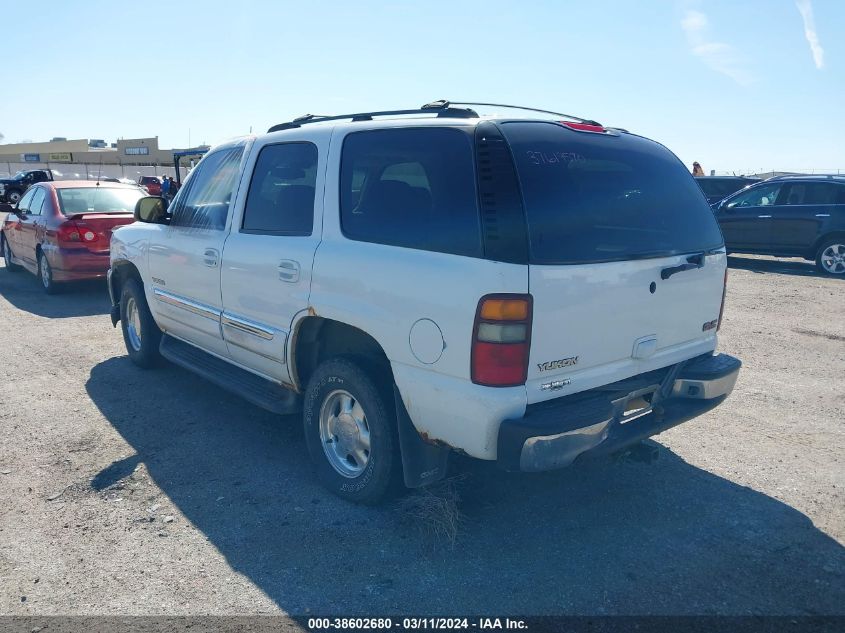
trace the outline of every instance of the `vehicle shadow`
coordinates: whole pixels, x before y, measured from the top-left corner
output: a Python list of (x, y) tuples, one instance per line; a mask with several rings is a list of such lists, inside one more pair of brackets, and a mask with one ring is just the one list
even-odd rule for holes
[(17, 308), (38, 316), (50, 318), (64, 318), (108, 314), (110, 310), (110, 302), (105, 280), (96, 280), (61, 284), (59, 293), (54, 295), (46, 295), (35, 276), (24, 270), (13, 274), (6, 270), (4, 260), (0, 259), (0, 295)]
[(144, 372), (124, 358), (113, 358), (93, 367), (85, 388), (100, 411), (136, 452), (92, 475), (97, 490), (116, 483), (142, 461), (153, 481), (232, 566), (288, 613), (396, 614), (514, 613), (525, 614), (840, 614), (845, 600), (845, 548), (819, 530), (803, 514), (773, 498), (688, 464), (663, 446), (656, 463), (604, 462), (543, 474), (507, 474), (486, 463), (456, 460), (464, 522), (455, 545), (427, 536), (428, 523), (411, 517), (402, 503), (373, 508), (351, 505), (330, 495), (316, 483), (308, 463), (299, 420), (271, 415), (176, 367)]
[(818, 270), (813, 262), (800, 259), (766, 258), (750, 256), (729, 255), (728, 260), (728, 268), (745, 270), (757, 273), (772, 273), (827, 278), (836, 278), (824, 274)]

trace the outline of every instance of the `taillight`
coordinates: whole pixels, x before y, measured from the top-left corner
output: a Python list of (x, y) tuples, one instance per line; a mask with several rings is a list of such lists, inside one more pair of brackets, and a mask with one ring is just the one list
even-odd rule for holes
[(73, 222), (68, 221), (61, 224), (57, 230), (57, 238), (60, 243), (79, 243), (81, 239), (79, 227)]
[(521, 385), (526, 381), (529, 356), (532, 314), (532, 303), (530, 295), (498, 294), (483, 296), (479, 302), (474, 325), (471, 355), (471, 378), (474, 383), (487, 386), (501, 387)]
[(725, 270), (723, 287), (723, 291), (721, 303), (719, 316), (716, 330), (719, 331), (722, 321), (724, 310), (726, 294), (728, 274), (728, 269), (726, 268)]
[(73, 244), (93, 245), (99, 241), (100, 237), (94, 230), (84, 224), (84, 222), (74, 221), (66, 221), (60, 225), (57, 231), (57, 238), (59, 242), (66, 246)]

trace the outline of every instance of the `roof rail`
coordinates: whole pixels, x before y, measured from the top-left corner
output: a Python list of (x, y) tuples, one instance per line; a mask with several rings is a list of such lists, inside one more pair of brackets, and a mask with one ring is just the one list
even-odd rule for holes
[[(515, 105), (491, 103), (453, 101), (451, 102), (446, 102), (446, 105), (458, 105), (477, 106), (500, 107), (554, 115), (559, 116), (585, 124), (601, 126), (601, 124), (593, 120), (583, 118), (572, 115), (551, 111), (534, 108)], [(613, 128), (617, 130), (622, 128)]]
[(769, 177), (766, 181), (798, 179), (845, 179), (845, 174), (805, 174), (794, 173), (790, 174), (785, 174)]
[(452, 108), (450, 102), (445, 100), (439, 100), (415, 109), (364, 112), (336, 115), (319, 115), (307, 114), (296, 118), (291, 121), (274, 125), (268, 129), (268, 133), (288, 129), (296, 128), (306, 124), (348, 119), (354, 121), (369, 121), (378, 116), (396, 116), (414, 114), (431, 114), (436, 113), (438, 117), (467, 118), (476, 118), (480, 115), (470, 108)]

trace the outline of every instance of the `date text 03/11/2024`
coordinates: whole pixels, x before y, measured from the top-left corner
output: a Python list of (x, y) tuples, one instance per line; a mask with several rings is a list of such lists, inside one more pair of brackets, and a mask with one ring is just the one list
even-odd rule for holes
[(354, 629), (363, 630), (389, 630), (393, 629), (410, 630), (440, 630), (463, 629), (494, 630), (524, 630), (528, 628), (524, 620), (507, 618), (444, 618), (426, 617), (422, 618), (406, 617), (399, 621), (394, 621), (390, 618), (309, 618), (307, 624), (310, 630)]

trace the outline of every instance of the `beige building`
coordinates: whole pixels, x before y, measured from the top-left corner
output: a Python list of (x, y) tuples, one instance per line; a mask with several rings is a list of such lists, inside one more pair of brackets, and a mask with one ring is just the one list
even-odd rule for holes
[[(160, 176), (166, 174), (176, 177), (173, 162), (173, 152), (178, 150), (159, 148), (158, 137), (145, 138), (117, 140), (116, 147), (97, 148), (89, 146), (89, 139), (58, 140), (43, 142), (8, 144), (0, 144), (0, 177), (7, 177), (19, 171), (31, 169), (51, 169), (58, 179), (83, 179), (109, 176), (136, 179), (142, 175)], [(191, 159), (180, 161), (181, 178), (184, 178), (191, 165)]]

